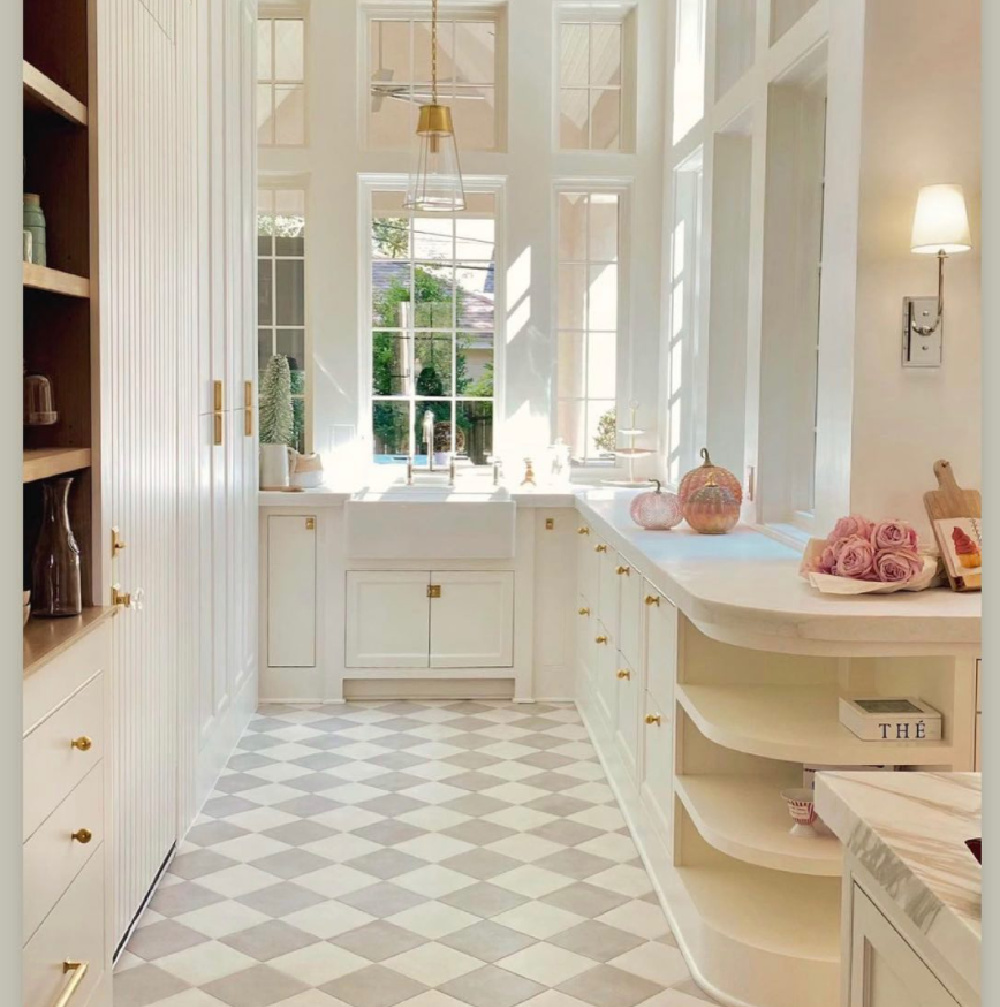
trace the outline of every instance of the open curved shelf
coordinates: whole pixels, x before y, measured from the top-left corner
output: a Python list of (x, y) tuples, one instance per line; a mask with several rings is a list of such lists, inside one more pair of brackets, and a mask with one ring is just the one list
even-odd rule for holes
[(791, 822), (785, 801), (779, 796), (783, 785), (780, 781), (747, 776), (684, 775), (675, 777), (675, 790), (702, 838), (717, 850), (752, 865), (793, 873), (826, 877), (839, 877), (842, 869), (842, 850), (840, 842), (832, 836), (798, 837), (790, 835)]
[(761, 757), (793, 762), (851, 766), (878, 765), (953, 765), (954, 747), (946, 741), (907, 742), (903, 743), (862, 741), (840, 724), (838, 717), (838, 689), (830, 686), (761, 685), (757, 686), (684, 684), (676, 686), (676, 698), (704, 736), (724, 747)]

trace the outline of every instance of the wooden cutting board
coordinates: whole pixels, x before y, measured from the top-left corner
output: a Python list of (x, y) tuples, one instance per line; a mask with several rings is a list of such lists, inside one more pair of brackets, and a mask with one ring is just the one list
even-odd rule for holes
[[(938, 522), (946, 519), (963, 518), (981, 519), (981, 495), (979, 491), (963, 489), (958, 485), (950, 463), (944, 459), (934, 463), (934, 472), (938, 481), (938, 489), (926, 492), (924, 496), (925, 508), (934, 530), (936, 540), (943, 557), (948, 557), (951, 546), (947, 529), (942, 530)], [(952, 588), (960, 591), (981, 590), (982, 584), (981, 573), (967, 575), (954, 571), (951, 564), (945, 558), (945, 566)]]

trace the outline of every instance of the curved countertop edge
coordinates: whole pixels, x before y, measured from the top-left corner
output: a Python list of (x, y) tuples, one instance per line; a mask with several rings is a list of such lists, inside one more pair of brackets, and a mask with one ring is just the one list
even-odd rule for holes
[[(981, 773), (853, 773), (825, 772), (817, 775), (816, 808), (823, 820), (843, 842), (846, 851), (854, 857), (934, 951), (974, 992), (979, 993), (982, 944), (982, 868), (964, 845), (966, 840), (981, 835)], [(867, 893), (877, 900), (877, 892)]]
[[(509, 490), (519, 508), (576, 509), (595, 531), (609, 542), (704, 634), (722, 643), (764, 651), (809, 655), (851, 657), (921, 655), (978, 656), (981, 650), (981, 594), (960, 594), (944, 589), (894, 595), (820, 596), (798, 576), (800, 557), (795, 550), (745, 525), (726, 536), (703, 536), (683, 528), (668, 532), (649, 532), (631, 523), (627, 507), (635, 491), (607, 488), (575, 487), (568, 489)], [(260, 491), (260, 509), (306, 510), (342, 507), (355, 491), (345, 487), (324, 487), (296, 493)]]

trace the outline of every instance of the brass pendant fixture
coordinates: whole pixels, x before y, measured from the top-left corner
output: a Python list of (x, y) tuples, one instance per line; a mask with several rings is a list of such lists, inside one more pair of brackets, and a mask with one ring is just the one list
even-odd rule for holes
[(414, 166), (410, 175), (405, 204), (406, 209), (436, 212), (451, 212), (465, 210), (466, 203), (451, 108), (439, 103), (437, 72), (438, 40), (438, 0), (432, 0), (432, 25), (431, 44), (432, 78), (431, 103), (420, 106), (416, 135), (417, 143)]

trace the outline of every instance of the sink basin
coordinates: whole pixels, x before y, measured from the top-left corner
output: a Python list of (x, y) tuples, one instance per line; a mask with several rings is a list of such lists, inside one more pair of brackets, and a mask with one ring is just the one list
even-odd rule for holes
[(515, 505), (505, 488), (466, 486), (396, 485), (382, 489), (367, 488), (356, 493), (345, 505), (346, 543), (348, 556), (355, 559), (402, 560), (490, 560), (513, 558), (515, 543)]

